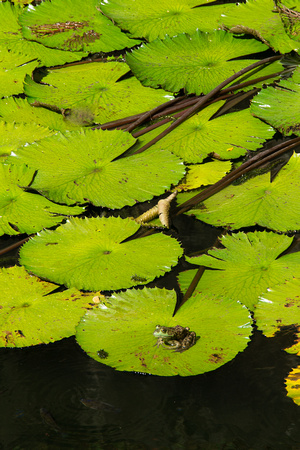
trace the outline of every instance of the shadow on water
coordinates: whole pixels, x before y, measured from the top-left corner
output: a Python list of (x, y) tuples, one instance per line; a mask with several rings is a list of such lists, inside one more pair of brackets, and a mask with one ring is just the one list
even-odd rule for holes
[(25, 449), (56, 449), (60, 448), (79, 449), (232, 449), (270, 449), (295, 450), (300, 448), (300, 410), (285, 394), (284, 379), (291, 367), (297, 366), (298, 358), (281, 350), (283, 336), (269, 340), (256, 331), (245, 353), (240, 354), (231, 362), (213, 372), (193, 377), (160, 377), (131, 373), (118, 372), (91, 359), (77, 346), (73, 337), (50, 345), (24, 349), (0, 349), (1, 368), (0, 372), (1, 386), (0, 396), (1, 432), (1, 448), (18, 450)]

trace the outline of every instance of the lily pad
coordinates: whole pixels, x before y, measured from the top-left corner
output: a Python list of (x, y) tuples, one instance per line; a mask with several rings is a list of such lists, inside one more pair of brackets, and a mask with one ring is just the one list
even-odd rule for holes
[(78, 129), (78, 126), (74, 126), (69, 122), (65, 121), (62, 115), (53, 111), (47, 109), (43, 107), (31, 106), (26, 99), (10, 97), (0, 100), (0, 115), (2, 120), (6, 122), (24, 123), (29, 126), (30, 125), (34, 129), (36, 124), (42, 127), (47, 127), (52, 130), (63, 131), (71, 129)]
[(197, 163), (201, 162), (211, 153), (215, 152), (221, 159), (230, 159), (237, 158), (249, 151), (257, 150), (267, 139), (271, 139), (274, 134), (275, 130), (261, 121), (252, 117), (248, 109), (224, 115), (214, 119), (210, 119), (219, 109), (224, 103), (218, 103), (209, 106), (186, 121), (153, 146), (153, 148), (161, 148), (170, 150), (185, 161), (191, 163)]
[(206, 6), (204, 9), (198, 6), (207, 5), (207, 0), (151, 0), (151, 2), (146, 2), (143, 0), (111, 0), (107, 0), (101, 4), (101, 9), (105, 14), (116, 22), (122, 29), (129, 30), (131, 36), (136, 37), (145, 37), (148, 41), (152, 41), (158, 37), (162, 38), (166, 35), (173, 36), (183, 32), (192, 33), (199, 29), (203, 31), (211, 31), (218, 28), (218, 22), (225, 10), (229, 10), (234, 5), (220, 5)]
[(31, 186), (53, 201), (69, 204), (90, 202), (97, 206), (105, 206), (111, 208), (121, 208), (126, 205), (132, 205), (139, 201), (150, 200), (153, 196), (161, 194), (173, 184), (177, 183), (182, 177), (185, 171), (184, 165), (177, 157), (166, 151), (151, 149), (140, 154), (118, 159), (135, 141), (131, 134), (118, 130), (113, 131), (93, 130), (82, 130), (61, 134), (57, 134), (31, 145), (21, 148), (9, 160), (27, 164), (38, 171)]
[[(158, 39), (126, 54), (126, 61), (134, 74), (144, 85), (156, 88), (160, 87), (172, 92), (177, 92), (184, 87), (186, 93), (205, 94), (209, 92), (227, 78), (258, 60), (250, 59), (248, 55), (265, 51), (269, 47), (254, 40), (236, 39), (232, 34), (224, 31), (217, 31), (213, 33), (205, 33), (198, 30), (194, 35), (182, 34), (172, 38), (166, 36), (164, 40)], [(243, 82), (253, 78), (257, 78), (266, 74), (264, 70), (256, 71), (243, 76)], [(276, 63), (267, 67), (267, 73), (273, 73), (279, 71)]]
[(31, 74), (37, 66), (37, 61), (32, 61), (32, 58), (23, 53), (21, 54), (12, 53), (5, 48), (0, 46), (0, 67), (1, 73), (0, 82), (0, 86), (1, 98), (4, 94), (7, 96), (23, 93), (23, 82), (26, 74)]
[[(299, 273), (297, 273), (294, 278), (284, 282), (284, 283), (277, 286), (271, 287), (261, 295), (260, 299), (256, 307), (255, 313), (255, 317), (258, 328), (268, 337), (274, 336), (282, 327), (290, 325), (300, 326), (300, 282)], [(296, 350), (290, 351), (292, 353), (296, 353), (300, 352), (300, 347), (298, 342)], [(299, 252), (295, 253), (298, 258), (298, 263), (300, 267), (300, 257)]]
[(49, 130), (49, 128), (38, 126), (37, 124), (33, 124), (21, 123), (22, 124), (8, 123), (0, 122), (0, 156), (2, 160), (7, 156), (9, 156), (12, 151), (16, 151), (18, 147), (26, 144), (28, 145), (45, 137), (52, 135), (53, 131)]
[[(279, 257), (290, 245), (293, 239), (287, 236), (264, 231), (264, 232), (245, 233), (241, 232), (231, 235), (226, 235), (221, 238), (221, 243), (225, 248), (214, 248), (208, 251), (208, 254), (197, 257), (186, 258), (188, 262), (203, 266), (207, 268), (196, 288), (196, 292), (200, 292), (204, 295), (213, 295), (219, 297), (227, 297), (240, 302), (252, 310), (259, 300), (259, 296), (269, 288), (300, 275), (300, 257), (298, 252)], [(188, 288), (195, 274), (195, 270), (179, 273), (179, 283), (183, 292)]]
[(185, 190), (197, 189), (202, 186), (207, 185), (214, 184), (226, 175), (226, 173), (230, 171), (231, 167), (231, 162), (227, 161), (221, 161), (215, 160), (210, 162), (202, 164), (197, 164), (191, 165), (186, 166), (187, 172), (184, 182), (176, 186), (176, 190), (180, 191)]
[(0, 347), (23, 347), (53, 342), (75, 334), (75, 328), (85, 311), (93, 306), (92, 298), (95, 294), (78, 292), (75, 288), (59, 292), (52, 292), (57, 289), (57, 285), (52, 284), (30, 275), (26, 272), (24, 268), (15, 266), (7, 269), (0, 269), (0, 306), (1, 310), (0, 323)]
[(227, 227), (233, 230), (254, 225), (258, 225), (279, 231), (300, 230), (300, 208), (299, 199), (300, 177), (300, 154), (294, 153), (289, 161), (280, 171), (272, 182), (270, 180), (270, 173), (259, 175), (251, 179), (240, 185), (227, 187), (204, 202), (198, 205), (187, 213), (194, 215), (200, 220), (218, 227)]
[(299, 406), (300, 406), (300, 366), (296, 366), (298, 367), (292, 369), (288, 376), (285, 380), (286, 388), (288, 397), (292, 398), (293, 401)]
[[(232, 359), (247, 346), (251, 332), (251, 321), (248, 310), (240, 304), (214, 298), (196, 295), (181, 307), (173, 318), (173, 314), (176, 303), (176, 292), (158, 288), (152, 289), (145, 288), (141, 290), (128, 290), (119, 294), (115, 294), (96, 309), (87, 313), (82, 319), (77, 328), (76, 340), (90, 356), (98, 361), (120, 370), (141, 372), (164, 376), (172, 376), (176, 375), (187, 376), (203, 373), (216, 369)], [(194, 345), (184, 352), (176, 352), (157, 345), (157, 339), (152, 335), (157, 325), (172, 327), (179, 325), (189, 328), (196, 333), (198, 339)]]
[(148, 283), (158, 276), (162, 275), (176, 265), (178, 258), (183, 254), (179, 243), (170, 237), (162, 234), (157, 234), (137, 239), (127, 240), (139, 230), (139, 226), (134, 220), (111, 217), (108, 218), (72, 219), (54, 231), (44, 230), (25, 244), (20, 251), (20, 261), (28, 270), (41, 277), (60, 284), (64, 284), (68, 287), (74, 287), (87, 290), (115, 290)]
[(109, 52), (125, 48), (132, 47), (140, 42), (129, 38), (105, 16), (101, 13), (99, 0), (85, 0), (84, 5), (82, 4), (82, 0), (53, 0), (51, 1), (46, 1), (33, 8), (29, 7), (19, 18), (19, 22), (22, 26), (22, 32), (25, 38), (31, 40), (41, 43), (47, 47), (57, 48), (63, 50), (74, 51), (97, 52)]
[(80, 214), (84, 212), (84, 208), (76, 206), (70, 207), (55, 204), (40, 195), (26, 191), (22, 188), (27, 186), (31, 183), (35, 171), (23, 165), (17, 166), (0, 164), (0, 235), (4, 234), (15, 235), (22, 233), (35, 233), (46, 227), (51, 227), (64, 220), (67, 216)]
[(132, 77), (121, 80), (118, 80), (130, 71), (126, 63), (113, 61), (105, 63), (93, 63), (71, 66), (59, 69), (48, 69), (47, 74), (42, 80), (43, 84), (36, 83), (28, 76), (25, 81), (24, 90), (30, 103), (46, 105), (61, 109), (86, 109), (93, 115), (95, 123), (102, 123), (113, 120), (124, 118), (124, 111), (126, 111), (125, 115), (130, 116), (149, 110), (173, 98), (163, 90), (155, 90), (143, 87), (136, 78)]
[[(0, 15), (1, 19), (0, 38), (0, 47), (4, 47), (13, 54), (16, 62), (20, 56), (26, 54), (30, 60), (36, 59), (36, 65), (41, 66), (47, 66), (63, 64), (67, 62), (78, 61), (84, 56), (87, 56), (87, 53), (79, 52), (71, 52), (48, 48), (37, 42), (29, 41), (24, 38), (21, 32), (21, 28), (18, 20), (23, 11), (23, 9), (18, 5), (11, 5), (10, 2), (0, 2)], [(28, 0), (26, 3), (30, 3)]]
[(251, 112), (256, 116), (271, 124), (287, 137), (293, 134), (300, 136), (300, 67), (297, 67), (291, 79), (283, 80), (274, 87), (268, 87), (257, 94), (252, 101), (251, 106)]
[(284, 25), (273, 1), (274, 0), (247, 0), (246, 3), (238, 3), (235, 8), (233, 8), (226, 12), (222, 16), (222, 23), (234, 33), (249, 33), (271, 46), (274, 50), (283, 53), (287, 53), (293, 50), (299, 50), (299, 42), (293, 40), (286, 34)]

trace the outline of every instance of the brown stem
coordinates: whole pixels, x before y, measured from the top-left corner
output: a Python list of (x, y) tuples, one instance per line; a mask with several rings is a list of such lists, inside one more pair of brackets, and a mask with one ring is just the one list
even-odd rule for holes
[(178, 207), (175, 215), (179, 215), (189, 210), (196, 205), (211, 196), (218, 192), (227, 186), (242, 175), (243, 175), (252, 170), (279, 156), (287, 151), (292, 149), (300, 144), (300, 137), (291, 140), (277, 145), (254, 156), (249, 160), (244, 163), (238, 168), (234, 170), (219, 181), (213, 185), (207, 188), (203, 191), (187, 201)]
[(1, 250), (0, 251), (0, 256), (13, 250), (17, 248), (30, 239), (30, 235), (29, 237), (22, 239), (22, 240), (15, 243)]
[(149, 142), (132, 154), (138, 154), (144, 151), (167, 135), (168, 134), (182, 123), (189, 117), (196, 112), (210, 99), (220, 92), (223, 87), (224, 87), (245, 73), (261, 65), (265, 64), (269, 64), (277, 60), (281, 59), (282, 55), (278, 55), (264, 59), (265, 60), (258, 61), (242, 69), (224, 81), (211, 91), (207, 94), (202, 97), (180, 117), (174, 122), (165, 130)]
[(149, 119), (151, 119), (152, 115), (156, 114), (160, 112), (166, 108), (166, 105), (172, 105), (179, 102), (179, 100), (182, 100), (182, 97), (178, 97), (174, 99), (172, 99), (172, 100), (162, 104), (151, 110), (146, 112), (140, 116), (137, 120), (127, 127), (126, 131), (130, 132), (134, 130), (137, 127)]
[[(179, 97), (163, 104), (149, 111), (102, 124), (93, 127), (93, 129), (103, 129), (126, 128), (130, 132), (139, 125), (149, 119), (155, 120), (161, 117), (161, 116), (175, 113), (182, 109), (190, 107), (196, 104), (203, 97), (202, 95), (189, 98), (185, 97)], [(235, 85), (221, 90), (222, 97), (219, 97), (213, 101), (229, 98), (224, 94), (229, 94), (233, 91), (239, 90), (250, 85), (281, 75), (290, 71), (290, 69), (288, 69), (241, 83)], [(174, 104), (174, 106), (168, 106)]]

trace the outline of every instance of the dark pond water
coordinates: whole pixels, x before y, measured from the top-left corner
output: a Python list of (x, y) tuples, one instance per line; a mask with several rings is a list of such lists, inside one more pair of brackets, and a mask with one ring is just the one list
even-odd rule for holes
[[(300, 409), (285, 394), (284, 380), (291, 368), (299, 364), (300, 359), (281, 350), (284, 345), (293, 342), (293, 331), (286, 331), (276, 338), (267, 339), (259, 332), (255, 332), (246, 350), (232, 361), (214, 372), (192, 377), (159, 377), (134, 373), (118, 372), (89, 358), (76, 343), (74, 337), (53, 344), (23, 349), (0, 349), (0, 449), (16, 450), (65, 449), (139, 449), (162, 450), (169, 449), (248, 450), (300, 450)], [(187, 253), (211, 246), (220, 231), (193, 221), (189, 216), (173, 222)], [(175, 282), (175, 274), (169, 274), (156, 284), (170, 286)], [(1, 264), (9, 265), (13, 262), (6, 255)], [(0, 243), (4, 248), (7, 244), (3, 237)], [(14, 251), (12, 258), (17, 257)]]
[(198, 376), (185, 378), (175, 377), (165, 378), (141, 374), (117, 372), (89, 358), (77, 345), (73, 337), (51, 345), (25, 349), (1, 349), (0, 354), (1, 363), (0, 380), (1, 448), (6, 449), (184, 449), (300, 449), (300, 410), (285, 394), (283, 381), (290, 368), (298, 363), (298, 359), (279, 350), (283, 339), (288, 339), (288, 334), (281, 338), (269, 339), (256, 332), (249, 347), (233, 361), (213, 372)]

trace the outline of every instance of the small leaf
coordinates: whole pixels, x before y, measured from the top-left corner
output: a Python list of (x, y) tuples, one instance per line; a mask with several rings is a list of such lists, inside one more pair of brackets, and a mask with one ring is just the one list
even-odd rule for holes
[(127, 64), (113, 61), (105, 63), (92, 63), (71, 66), (59, 69), (48, 69), (47, 74), (42, 80), (43, 84), (36, 83), (28, 76), (25, 81), (24, 90), (30, 103), (50, 105), (60, 109), (69, 109), (73, 110), (85, 108), (94, 116), (94, 122), (102, 123), (123, 118), (125, 110), (127, 116), (134, 115), (151, 109), (173, 98), (163, 90), (155, 90), (143, 87), (135, 77), (118, 80), (130, 71)]
[(223, 162), (223, 161), (214, 160), (214, 161), (202, 164), (198, 164), (187, 166), (186, 167), (188, 171), (185, 178), (185, 182), (180, 184), (175, 188), (178, 190), (187, 190), (196, 189), (202, 186), (216, 183), (218, 181), (226, 175), (226, 173), (230, 171), (231, 167), (231, 162), (227, 161)]
[(300, 366), (296, 366), (298, 367), (292, 369), (289, 374), (285, 381), (287, 393), (287, 396), (291, 398), (299, 407), (300, 405)]
[(268, 87), (257, 94), (252, 101), (251, 106), (251, 112), (256, 116), (271, 124), (287, 137), (293, 134), (300, 136), (300, 68), (298, 67), (293, 74), (292, 78), (280, 81), (280, 83), (274, 87)]
[(158, 234), (136, 239), (127, 240), (138, 231), (139, 225), (131, 219), (111, 218), (72, 219), (54, 231), (45, 230), (25, 244), (20, 251), (21, 262), (30, 271), (51, 281), (71, 287), (88, 290), (115, 290), (129, 287), (140, 284), (146, 284), (172, 268), (182, 254), (182, 250), (176, 240), (162, 234)]
[(0, 68), (1, 72), (0, 83), (0, 88), (1, 96), (5, 95), (7, 97), (11, 95), (19, 94), (23, 92), (23, 82), (26, 74), (31, 74), (38, 64), (37, 61), (32, 61), (32, 58), (31, 58), (25, 54), (17, 54), (9, 51), (5, 48), (0, 46)]
[(23, 347), (53, 342), (75, 334), (75, 328), (85, 311), (91, 308), (92, 299), (94, 294), (81, 293), (75, 289), (71, 289), (60, 292), (51, 293), (57, 289), (56, 285), (46, 282), (28, 274), (23, 267), (14, 266), (7, 269), (0, 269), (0, 307), (1, 311), (0, 322), (0, 347)]
[[(134, 74), (145, 86), (150, 86), (154, 88), (161, 87), (172, 92), (177, 92), (184, 87), (186, 93), (205, 94), (209, 92), (227, 78), (258, 60), (246, 59), (247, 55), (265, 51), (268, 47), (255, 40), (236, 39), (232, 34), (224, 31), (217, 31), (213, 33), (205, 33), (198, 30), (194, 35), (182, 34), (172, 38), (166, 36), (164, 40), (158, 39), (127, 54), (126, 60)], [(249, 73), (243, 77), (242, 82), (265, 75), (263, 70), (257, 71), (257, 68), (253, 74)], [(278, 66), (268, 65), (268, 73), (278, 72)]]
[(17, 166), (0, 164), (0, 235), (5, 234), (15, 235), (21, 233), (35, 233), (46, 227), (51, 227), (57, 224), (66, 218), (66, 216), (80, 214), (84, 211), (84, 207), (69, 207), (55, 204), (40, 195), (25, 191), (22, 187), (26, 187), (31, 183), (35, 171), (23, 165)]
[[(300, 299), (299, 295), (300, 289), (300, 278), (295, 278), (289, 277), (289, 280), (284, 282), (285, 283), (270, 288), (262, 294), (256, 307), (255, 312), (255, 317), (258, 328), (268, 337), (274, 336), (282, 327), (291, 325), (300, 326)], [(290, 353), (300, 353), (299, 342), (294, 349), (290, 348)], [(300, 267), (300, 259), (299, 252), (292, 254), (298, 256), (298, 263)], [(299, 273), (293, 275), (299, 277)]]
[[(87, 313), (82, 319), (77, 328), (76, 340), (91, 357), (118, 370), (134, 371), (164, 376), (172, 376), (176, 375), (187, 376), (203, 373), (214, 370), (234, 358), (239, 351), (243, 351), (247, 344), (251, 333), (251, 321), (247, 309), (240, 304), (203, 296), (197, 295), (184, 304), (173, 317), (173, 313), (176, 303), (176, 292), (163, 289), (149, 289), (145, 288), (141, 290), (128, 290), (119, 294), (114, 294), (97, 308)], [(198, 339), (195, 344), (187, 350), (182, 352), (175, 352), (157, 345), (157, 339), (152, 335), (157, 325), (173, 327), (177, 325), (188, 327), (195, 332)], [(100, 348), (106, 352), (108, 358), (102, 359), (99, 355)]]
[(52, 200), (61, 203), (69, 204), (90, 202), (97, 206), (105, 206), (111, 208), (121, 208), (126, 205), (132, 205), (138, 201), (150, 200), (153, 196), (161, 194), (173, 184), (177, 183), (182, 177), (185, 171), (183, 163), (175, 156), (166, 151), (151, 149), (140, 154), (118, 159), (135, 141), (131, 134), (118, 130), (113, 131), (93, 130), (82, 130), (68, 133), (55, 135), (50, 138), (20, 149), (10, 160), (27, 164), (38, 171), (31, 186)]
[(281, 170), (272, 182), (270, 180), (270, 173), (259, 175), (237, 186), (229, 186), (188, 212), (188, 214), (195, 215), (198, 219), (215, 226), (220, 227), (227, 227), (231, 229), (236, 229), (251, 226), (256, 224), (261, 226), (280, 231), (300, 230), (300, 206), (299, 202), (300, 174), (300, 155), (295, 153)]
[(19, 17), (19, 21), (22, 26), (22, 31), (25, 38), (31, 40), (41, 43), (47, 47), (58, 48), (62, 50), (74, 51), (97, 52), (110, 52), (114, 50), (120, 50), (127, 47), (132, 47), (140, 42), (130, 39), (106, 17), (101, 13), (99, 0), (85, 0), (84, 5), (81, 0), (53, 0), (44, 2), (33, 8), (29, 8)]
[[(300, 262), (299, 253), (288, 254), (281, 257), (278, 256), (289, 247), (292, 241), (290, 237), (269, 232), (262, 232), (246, 233), (240, 232), (235, 234), (222, 236), (221, 243), (225, 248), (221, 249), (217, 248), (208, 251), (208, 255), (202, 255), (198, 257), (187, 258), (188, 261), (215, 270), (206, 270), (196, 288), (196, 292), (200, 292), (204, 295), (214, 295), (218, 297), (227, 297), (242, 303), (252, 310), (257, 303), (259, 297), (266, 289), (284, 281), (300, 275)], [(192, 270), (179, 274), (179, 282), (184, 292), (186, 290), (196, 273)]]

